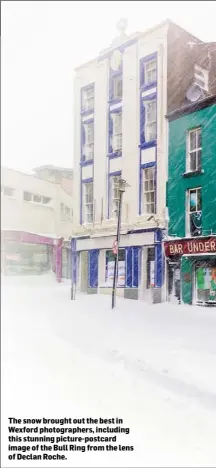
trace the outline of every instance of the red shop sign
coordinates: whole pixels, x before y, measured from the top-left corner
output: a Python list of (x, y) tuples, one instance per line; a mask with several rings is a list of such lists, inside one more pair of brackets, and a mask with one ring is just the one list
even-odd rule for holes
[(216, 237), (204, 237), (206, 238), (187, 239), (172, 241), (168, 241), (164, 242), (165, 254), (167, 257), (176, 256), (174, 255), (193, 254), (214, 253), (216, 254)]

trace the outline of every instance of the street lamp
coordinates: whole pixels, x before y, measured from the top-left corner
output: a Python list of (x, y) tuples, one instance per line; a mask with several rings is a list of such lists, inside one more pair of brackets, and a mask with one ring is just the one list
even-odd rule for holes
[(121, 219), (122, 207), (122, 203), (123, 193), (125, 192), (125, 188), (129, 186), (129, 185), (124, 179), (120, 178), (118, 182), (119, 186), (119, 198), (118, 217), (117, 228), (116, 245), (116, 249), (114, 267), (113, 285), (112, 292), (112, 310), (115, 306), (116, 300), (116, 288), (117, 280), (118, 260), (119, 245), (120, 237)]

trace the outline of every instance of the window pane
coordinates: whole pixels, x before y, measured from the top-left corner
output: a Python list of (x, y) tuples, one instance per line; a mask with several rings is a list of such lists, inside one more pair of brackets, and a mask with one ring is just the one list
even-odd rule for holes
[(195, 131), (191, 131), (190, 134), (190, 150), (192, 150), (196, 149), (196, 133)]
[(47, 204), (51, 203), (52, 199), (48, 197), (43, 197), (42, 200), (43, 200), (43, 204)]
[(26, 201), (31, 201), (32, 199), (32, 193), (28, 192), (25, 191), (23, 194), (23, 199)]
[(33, 195), (33, 201), (37, 203), (41, 203), (41, 196), (37, 195)]
[(198, 189), (197, 192), (197, 209), (198, 211), (202, 210), (202, 204), (201, 193), (201, 189)]
[(201, 168), (201, 152), (203, 151), (200, 150), (198, 151), (197, 152), (197, 170), (200, 170)]
[(4, 187), (4, 195), (9, 196), (13, 196), (14, 194), (14, 189), (10, 187)]
[(192, 152), (191, 154), (190, 152), (190, 169), (191, 171), (195, 171), (197, 167), (196, 166), (196, 152)]
[(201, 148), (202, 146), (202, 134), (201, 129), (198, 129), (197, 132), (197, 148)]
[(190, 212), (193, 212), (197, 210), (197, 192), (195, 189), (194, 191), (190, 191)]

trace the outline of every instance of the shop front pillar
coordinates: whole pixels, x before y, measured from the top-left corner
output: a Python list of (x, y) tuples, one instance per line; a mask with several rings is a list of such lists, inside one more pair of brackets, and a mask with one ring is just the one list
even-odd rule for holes
[(61, 239), (57, 239), (56, 242), (55, 246), (56, 248), (56, 281), (60, 283), (62, 279), (62, 252), (63, 238), (59, 238)]

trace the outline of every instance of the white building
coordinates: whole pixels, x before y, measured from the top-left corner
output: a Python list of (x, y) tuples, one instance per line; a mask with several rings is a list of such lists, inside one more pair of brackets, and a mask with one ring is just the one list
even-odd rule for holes
[[(118, 180), (121, 176), (129, 185), (124, 193), (123, 200), (119, 262), (118, 294), (127, 297), (148, 299), (154, 290), (154, 300), (161, 300), (164, 296), (163, 284), (165, 263), (163, 257), (162, 237), (165, 229), (166, 186), (167, 170), (167, 123), (164, 115), (176, 104), (171, 95), (175, 93), (177, 103), (180, 98), (181, 83), (176, 87), (177, 78), (183, 73), (181, 68), (183, 47), (188, 47), (189, 39), (200, 42), (188, 33), (167, 20), (154, 28), (143, 33), (138, 33), (128, 37), (123, 33), (113, 41), (109, 49), (105, 50), (95, 59), (76, 69), (75, 86), (74, 173), (74, 192), (76, 196), (74, 202), (74, 248), (78, 256), (76, 276), (79, 290), (91, 293), (99, 292), (110, 293), (112, 284), (113, 262), (112, 246), (116, 238), (118, 199)], [(178, 63), (175, 74), (173, 61), (175, 57)]]
[(4, 167), (1, 170), (1, 230), (20, 230), (58, 238), (62, 237), (67, 240), (72, 236), (73, 214), (73, 197), (63, 189), (59, 183), (55, 183), (43, 180), (33, 175), (23, 173)]

